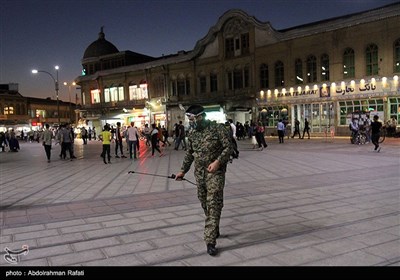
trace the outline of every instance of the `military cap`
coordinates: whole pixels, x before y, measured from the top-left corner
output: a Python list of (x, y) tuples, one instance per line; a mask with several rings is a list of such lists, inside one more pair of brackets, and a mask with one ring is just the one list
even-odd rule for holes
[(185, 111), (187, 112), (185, 112), (188, 117), (195, 117), (200, 115), (204, 113), (204, 108), (200, 105), (192, 105)]

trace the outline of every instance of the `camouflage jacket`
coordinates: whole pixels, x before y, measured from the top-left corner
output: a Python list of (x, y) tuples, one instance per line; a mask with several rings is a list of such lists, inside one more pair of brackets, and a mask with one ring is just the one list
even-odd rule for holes
[(232, 144), (229, 132), (222, 124), (218, 124), (214, 122), (207, 121), (206, 127), (201, 130), (197, 130), (193, 129), (188, 132), (188, 146), (181, 169), (182, 172), (186, 173), (188, 172), (193, 161), (194, 161), (195, 169), (207, 168), (209, 164), (219, 159), (221, 171), (226, 171), (226, 167), (232, 152)]

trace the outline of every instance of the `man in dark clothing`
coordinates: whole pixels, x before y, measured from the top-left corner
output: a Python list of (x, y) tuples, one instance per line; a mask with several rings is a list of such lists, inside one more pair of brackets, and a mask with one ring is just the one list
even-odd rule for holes
[(379, 144), (380, 132), (382, 127), (382, 123), (379, 121), (379, 117), (380, 116), (376, 115), (373, 117), (373, 121), (371, 124), (371, 134), (372, 132), (371, 139), (372, 142), (375, 146), (374, 151), (380, 152), (381, 148), (380, 149)]
[(121, 158), (118, 155), (118, 148), (119, 148), (121, 155), (122, 158), (126, 158), (123, 153), (122, 136), (121, 127), (121, 123), (119, 122), (117, 122), (117, 126), (115, 134), (115, 157), (117, 158)]
[(308, 135), (308, 139), (310, 139), (310, 135), (309, 130), (310, 130), (309, 123), (307, 119), (308, 118), (305, 118), (304, 127), (302, 139), (304, 139), (304, 136), (306, 132)]
[(293, 138), (298, 134), (299, 135), (299, 139), (301, 139), (300, 128), (300, 122), (296, 117), (295, 122), (295, 127), (293, 135), (290, 137)]

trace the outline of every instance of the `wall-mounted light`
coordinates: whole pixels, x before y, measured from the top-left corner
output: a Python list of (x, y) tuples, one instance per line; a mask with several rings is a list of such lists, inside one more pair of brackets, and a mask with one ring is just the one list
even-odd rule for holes
[(387, 83), (387, 79), (388, 78), (384, 77), (382, 79), (382, 86), (385, 87), (386, 87)]

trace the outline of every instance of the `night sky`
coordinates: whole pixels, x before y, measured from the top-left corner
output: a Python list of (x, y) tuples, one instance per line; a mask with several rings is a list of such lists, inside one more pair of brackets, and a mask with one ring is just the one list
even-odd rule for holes
[[(193, 49), (197, 41), (206, 36), (210, 28), (216, 24), (220, 16), (230, 9), (241, 9), (262, 22), (270, 22), (273, 28), (278, 30), (326, 19), (367, 10), (400, 1), (395, 0), (234, 0), (66, 0), (0, 0), (0, 84), (18, 83), (20, 93), (24, 96), (42, 97), (54, 97), (54, 83), (48, 75), (41, 73), (33, 75), (31, 69), (45, 70), (55, 75), (54, 65), (59, 65), (60, 99), (68, 101), (68, 88), (61, 84), (65, 82), (71, 82), (81, 74), (81, 60), (86, 47), (98, 38), (100, 27), (104, 26), (105, 38), (116, 46), (120, 52), (128, 50), (156, 57), (175, 53), (181, 50), (189, 51)], [(72, 95), (78, 91), (73, 88)]]

